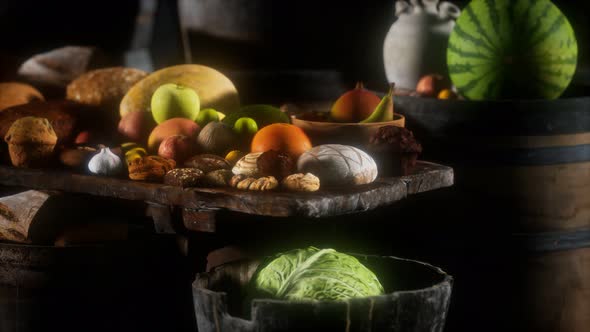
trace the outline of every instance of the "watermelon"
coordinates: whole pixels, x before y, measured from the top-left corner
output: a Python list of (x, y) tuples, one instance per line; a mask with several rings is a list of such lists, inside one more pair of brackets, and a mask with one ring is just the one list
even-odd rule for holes
[(557, 99), (569, 85), (576, 70), (578, 54), (577, 42), (572, 27), (567, 19), (557, 7), (549, 0), (473, 0), (467, 6), (458, 19), (449, 39), (447, 51), (447, 62), (450, 78), (461, 94), (471, 100), (531, 98)]

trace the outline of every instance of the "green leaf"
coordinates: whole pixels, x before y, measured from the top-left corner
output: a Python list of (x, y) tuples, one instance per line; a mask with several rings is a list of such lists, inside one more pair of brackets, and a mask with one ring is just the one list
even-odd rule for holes
[(279, 255), (267, 265), (261, 268), (255, 276), (254, 285), (257, 291), (275, 298), (300, 301), (311, 300), (325, 300), (340, 301), (352, 298), (372, 296), (383, 294), (384, 290), (375, 274), (358, 261), (355, 257), (338, 252), (332, 249), (318, 249), (310, 246), (309, 248), (293, 250)]

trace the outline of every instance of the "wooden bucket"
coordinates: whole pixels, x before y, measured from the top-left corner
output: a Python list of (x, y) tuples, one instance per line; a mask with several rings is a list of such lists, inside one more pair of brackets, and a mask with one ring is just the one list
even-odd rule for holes
[[(406, 97), (397, 97), (395, 108), (406, 116), (407, 125), (424, 145), (424, 158), (444, 163), (454, 168), (456, 183), (454, 188), (428, 202), (431, 208), (421, 212), (424, 219), (431, 218), (450, 227), (461, 224), (463, 234), (446, 240), (481, 236), (480, 240), (471, 242), (466, 246), (467, 250), (496, 247), (493, 255), (503, 258), (494, 266), (487, 264), (486, 269), (499, 269), (506, 275), (494, 280), (485, 303), (473, 307), (473, 299), (458, 299), (455, 313), (457, 320), (476, 321), (489, 316), (490, 306), (509, 301), (511, 310), (488, 325), (489, 331), (508, 328), (523, 331), (549, 331), (578, 332), (587, 331), (590, 324), (590, 98), (572, 98), (550, 101), (451, 101)], [(458, 280), (483, 275), (472, 265), (459, 263), (459, 269), (452, 272)], [(467, 297), (477, 293), (479, 289), (464, 290)], [(472, 284), (465, 287), (482, 287)]]
[[(451, 294), (452, 278), (440, 269), (424, 263), (391, 257), (357, 256), (359, 260), (377, 274), (387, 294), (374, 297), (354, 299), (344, 302), (291, 302), (267, 299), (254, 299), (251, 304), (245, 302), (247, 286), (259, 263), (255, 261), (242, 261), (219, 266), (209, 273), (199, 274), (193, 285), (193, 295), (198, 327), (200, 332), (218, 331), (371, 331), (420, 331), (439, 332), (443, 331)], [(252, 318), (245, 317), (242, 308), (251, 305)]]
[(179, 258), (174, 241), (159, 239), (134, 240), (123, 243), (61, 248), (45, 246), (23, 245), (0, 243), (0, 332), (53, 331), (195, 331), (190, 292), (190, 277)]

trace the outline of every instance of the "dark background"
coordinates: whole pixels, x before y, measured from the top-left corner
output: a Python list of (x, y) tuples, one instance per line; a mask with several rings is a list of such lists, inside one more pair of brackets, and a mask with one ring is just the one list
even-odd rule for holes
[[(256, 0), (262, 3), (265, 8), (258, 19), (265, 29), (262, 40), (256, 43), (231, 41), (196, 32), (190, 35), (193, 54), (193, 62), (211, 65), (222, 70), (301, 70), (306, 69), (336, 71), (342, 75), (342, 81), (347, 85), (353, 85), (355, 81), (362, 80), (375, 89), (384, 89), (386, 85), (382, 59), (382, 46), (384, 38), (394, 18), (394, 0), (352, 1), (348, 2), (331, 0), (315, 1), (304, 0), (292, 1)], [(28, 56), (40, 52), (68, 44), (97, 46), (116, 58), (129, 48), (139, 4), (137, 0), (117, 1), (113, 0), (93, 1), (23, 1), (1, 1), (0, 6), (0, 55), (2, 62), (2, 77), (10, 77), (15, 66)], [(156, 68), (184, 62), (174, 0), (160, 0), (150, 50)], [(585, 1), (571, 1), (555, 0), (557, 4), (572, 22), (576, 31), (580, 48), (580, 67), (587, 67), (590, 62), (588, 19), (590, 5)], [(463, 7), (468, 1), (454, 1)]]

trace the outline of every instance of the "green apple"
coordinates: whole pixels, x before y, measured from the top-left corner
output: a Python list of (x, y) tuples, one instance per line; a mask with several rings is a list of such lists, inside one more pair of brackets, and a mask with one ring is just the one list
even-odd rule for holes
[(243, 136), (253, 136), (258, 130), (258, 126), (255, 120), (251, 118), (247, 117), (240, 117), (235, 123), (233, 127), (234, 130), (238, 135)]
[(219, 115), (217, 111), (211, 108), (206, 108), (208, 109), (201, 109), (198, 114), (196, 118), (197, 125), (198, 123), (201, 128), (202, 128), (206, 125), (211, 122), (216, 122), (220, 121)]
[(151, 110), (154, 120), (159, 124), (169, 119), (176, 118), (186, 118), (195, 121), (198, 115), (200, 107), (200, 100), (198, 94), (191, 88), (181, 85), (172, 83), (168, 83), (158, 87), (152, 96), (151, 101)]

